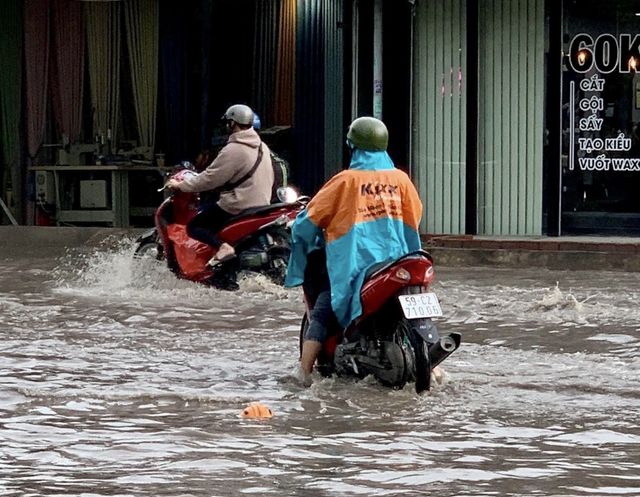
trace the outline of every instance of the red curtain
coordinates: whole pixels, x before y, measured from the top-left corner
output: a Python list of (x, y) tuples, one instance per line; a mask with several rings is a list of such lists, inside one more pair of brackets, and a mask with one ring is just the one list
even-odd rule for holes
[(24, 36), (26, 103), (26, 116), (28, 151), (30, 157), (34, 158), (43, 142), (46, 122), (46, 111), (47, 81), (49, 54), (49, 18), (50, 0), (25, 0), (24, 7), (24, 21), (25, 31)]
[(82, 113), (84, 70), (85, 36), (85, 29), (82, 3), (75, 0), (52, 0), (52, 53), (50, 73), (51, 94), (53, 105), (53, 115), (64, 144), (75, 143), (80, 137), (82, 130)]

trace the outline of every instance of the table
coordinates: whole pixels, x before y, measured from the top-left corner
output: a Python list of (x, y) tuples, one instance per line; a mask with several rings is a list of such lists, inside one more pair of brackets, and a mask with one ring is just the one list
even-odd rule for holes
[[(29, 167), (29, 172), (46, 171), (53, 173), (56, 219), (57, 224), (88, 223), (106, 223), (116, 227), (130, 227), (130, 216), (152, 216), (158, 204), (151, 206), (134, 207), (130, 206), (129, 187), (130, 175), (141, 172), (145, 173), (154, 172), (158, 174), (158, 184), (149, 187), (155, 189), (162, 184), (162, 177), (165, 169), (153, 166), (137, 165), (94, 165), (72, 166), (45, 165)], [(110, 199), (105, 208), (79, 208), (74, 200), (70, 200), (62, 194), (69, 191), (69, 185), (77, 190), (73, 182), (79, 182), (85, 178), (106, 178), (111, 194)]]

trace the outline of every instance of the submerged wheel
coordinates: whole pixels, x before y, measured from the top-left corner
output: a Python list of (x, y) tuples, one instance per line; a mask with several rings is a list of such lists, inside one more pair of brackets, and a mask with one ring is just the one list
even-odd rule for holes
[(431, 379), (431, 362), (429, 354), (428, 345), (424, 339), (416, 332), (411, 329), (407, 324), (409, 341), (413, 350), (413, 354), (415, 359), (414, 372), (415, 370), (415, 385), (416, 393), (420, 394), (422, 392), (430, 389)]
[(380, 352), (384, 360), (379, 367), (371, 371), (381, 384), (396, 389), (401, 389), (413, 378), (414, 362), (413, 354), (409, 339), (409, 328), (406, 319), (402, 319), (397, 322), (394, 331), (392, 335), (379, 342)]
[(289, 238), (288, 234), (283, 231), (278, 231), (270, 234), (273, 240), (273, 244), (269, 249), (269, 267), (266, 272), (267, 275), (272, 282), (277, 285), (282, 286), (284, 285), (290, 253), (291, 252)]
[(153, 241), (146, 241), (139, 245), (135, 250), (134, 257), (141, 259), (150, 258), (157, 260), (164, 260), (164, 253), (162, 245), (157, 242)]
[(288, 261), (289, 257), (287, 256), (279, 255), (273, 258), (270, 262), (270, 267), (268, 271), (267, 270), (267, 275), (271, 281), (275, 284), (280, 286), (284, 286), (285, 279), (287, 270)]

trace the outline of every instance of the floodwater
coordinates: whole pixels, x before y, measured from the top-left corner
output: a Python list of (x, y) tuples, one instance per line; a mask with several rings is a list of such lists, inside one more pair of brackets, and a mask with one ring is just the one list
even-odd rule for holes
[[(132, 260), (133, 242), (123, 239), (119, 244), (70, 251), (0, 248), (0, 496), (420, 496), (638, 496), (640, 487), (640, 274), (545, 271), (540, 269), (438, 268), (437, 290), (446, 316), (437, 322), (441, 331), (461, 331), (463, 346), (444, 363), (446, 379), (426, 395), (417, 396), (410, 386), (400, 391), (389, 390), (370, 380), (319, 379), (307, 390), (288, 379), (296, 363), (302, 300), (298, 290), (283, 290), (255, 277), (244, 280), (238, 293), (221, 292), (176, 279), (159, 263)], [(266, 404), (276, 413), (272, 419), (260, 421), (239, 418), (242, 408), (256, 400)]]

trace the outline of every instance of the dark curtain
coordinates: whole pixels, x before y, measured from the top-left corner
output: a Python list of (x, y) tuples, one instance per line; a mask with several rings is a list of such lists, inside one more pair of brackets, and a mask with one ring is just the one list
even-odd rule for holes
[(342, 169), (343, 163), (343, 151), (345, 147), (345, 126), (343, 109), (344, 103), (344, 46), (343, 19), (344, 13), (343, 0), (324, 0), (323, 5), (323, 24), (324, 30), (322, 34), (324, 45), (324, 95), (323, 93), (325, 111), (324, 118), (324, 175), (326, 179)]
[(278, 30), (278, 5), (281, 1), (263, 0), (256, 0), (254, 64), (253, 77), (253, 103), (252, 108), (260, 115), (263, 126), (274, 123), (274, 104), (276, 57), (276, 46)]
[(343, 0), (298, 0), (297, 7), (295, 117), (294, 140), (296, 147), (295, 159), (297, 180), (306, 194), (314, 194), (329, 176), (342, 167), (342, 152), (344, 148), (344, 102), (342, 89), (344, 85), (343, 56), (344, 47), (343, 22), (344, 7)]
[(188, 5), (172, 2), (161, 2), (161, 32), (160, 41), (162, 105), (160, 111), (160, 118), (163, 122), (163, 139), (168, 156), (166, 160), (194, 160), (199, 151), (214, 148), (220, 143), (213, 138), (223, 134), (220, 117), (229, 104), (242, 103), (254, 106), (252, 93), (254, 60), (254, 0), (191, 0)]
[(280, 9), (277, 51), (275, 91), (275, 103), (273, 124), (280, 125), (294, 125), (295, 75), (296, 13), (296, 0), (281, 0)]
[(16, 205), (15, 214), (19, 222), (23, 219), (23, 187), (25, 174), (21, 164), (20, 131), (22, 66), (23, 40), (23, 0), (1, 0), (0, 5), (0, 61), (7, 61), (0, 73), (0, 148), (2, 152), (0, 163), (0, 196), (7, 200), (6, 194), (10, 185)]
[[(200, 59), (201, 63), (199, 99), (200, 103), (199, 107), (200, 111), (199, 120), (199, 136), (200, 140), (199, 147), (200, 150), (205, 149), (210, 147), (211, 137), (211, 114), (209, 92), (211, 86), (212, 68), (212, 25), (214, 12), (212, 0), (201, 0), (200, 25)], [(230, 50), (233, 48), (228, 44), (222, 44), (219, 49), (226, 50)]]
[(160, 7), (160, 45), (161, 83), (163, 102), (162, 113), (164, 118), (165, 146), (167, 165), (190, 159), (188, 152), (187, 135), (188, 77), (187, 11), (181, 4), (173, 2), (161, 2)]
[(209, 62), (210, 66), (208, 113), (207, 139), (210, 145), (213, 136), (217, 144), (224, 134), (220, 118), (229, 105), (240, 103), (255, 107), (252, 89), (254, 77), (254, 29), (255, 23), (254, 19), (256, 4), (255, 0), (216, 0), (212, 15)]
[(124, 5), (124, 12), (127, 46), (130, 65), (129, 65), (139, 141), (138, 145), (153, 151), (155, 147), (156, 131), (158, 80), (158, 64), (159, 6), (156, 0), (128, 0)]
[(82, 4), (74, 0), (53, 0), (52, 9), (52, 36), (53, 40), (50, 81), (53, 106), (53, 114), (64, 144), (75, 143), (80, 137), (82, 130), (82, 113), (84, 74), (85, 37), (84, 20)]
[(44, 139), (47, 109), (47, 91), (49, 60), (49, 22), (50, 0), (27, 0), (24, 5), (24, 30), (26, 105), (27, 147), (29, 156), (32, 160), (36, 156)]
[(294, 171), (297, 183), (306, 194), (314, 194), (324, 182), (324, 130), (325, 108), (324, 102), (325, 84), (325, 59), (324, 44), (322, 39), (323, 29), (322, 0), (297, 0), (296, 67), (295, 117), (294, 142), (296, 147), (295, 158), (296, 170)]
[(119, 141), (119, 129), (121, 105), (120, 86), (121, 62), (122, 54), (121, 50), (122, 34), (121, 24), (122, 11), (120, 2), (83, 2), (84, 7), (87, 35), (87, 58), (91, 92), (91, 102), (93, 114), (93, 133), (99, 140), (102, 145), (107, 145), (107, 153), (116, 148)]

